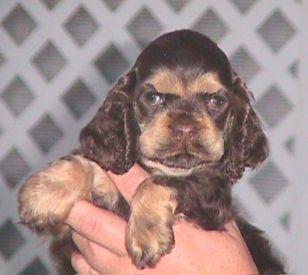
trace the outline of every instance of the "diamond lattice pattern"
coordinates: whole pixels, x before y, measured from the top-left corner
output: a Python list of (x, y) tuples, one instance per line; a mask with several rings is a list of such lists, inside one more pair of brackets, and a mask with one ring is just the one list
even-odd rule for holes
[(118, 0), (77, 1), (71, 0), (40, 0), (36, 1), (1, 1), (0, 6), (0, 113), (0, 270), (6, 274), (43, 274), (53, 272), (46, 248), (28, 231), (17, 225), (16, 195), (25, 178), (51, 161), (68, 153), (76, 146), (80, 129), (89, 121), (103, 100), (111, 86), (133, 63), (140, 50), (150, 41), (163, 32), (181, 28), (191, 28), (208, 35), (217, 42), (230, 58), (232, 65), (254, 93), (256, 101), (255, 106), (267, 131), (273, 149), (270, 159), (257, 172), (248, 174), (236, 188), (235, 193), (237, 205), (250, 221), (262, 227), (281, 253), (288, 259), (288, 242), (292, 229), (289, 225), (292, 218), (290, 197), (292, 185), (292, 162), (296, 154), (295, 147), (296, 140), (294, 119), (295, 101), (298, 89), (296, 82), (299, 77), (299, 32), (301, 1), (233, 0), (210, 1), (172, 0), (150, 1)]

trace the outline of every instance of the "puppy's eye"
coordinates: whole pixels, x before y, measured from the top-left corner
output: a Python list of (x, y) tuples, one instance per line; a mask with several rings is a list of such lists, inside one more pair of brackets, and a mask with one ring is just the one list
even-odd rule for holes
[(146, 103), (146, 104), (154, 106), (162, 103), (162, 95), (158, 93), (155, 91), (148, 91), (146, 92), (145, 92), (143, 96), (144, 100)]
[(211, 96), (208, 102), (209, 107), (213, 108), (214, 109), (219, 109), (223, 107), (227, 102), (227, 100), (224, 96), (217, 94)]

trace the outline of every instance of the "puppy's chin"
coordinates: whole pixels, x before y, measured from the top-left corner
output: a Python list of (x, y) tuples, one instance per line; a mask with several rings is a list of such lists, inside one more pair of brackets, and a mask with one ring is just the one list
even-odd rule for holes
[(141, 162), (147, 167), (153, 170), (152, 173), (157, 175), (180, 176), (187, 176), (196, 171), (196, 170), (200, 170), (204, 167), (209, 164), (209, 161), (204, 160), (190, 155), (184, 156), (186, 157), (180, 156), (171, 156), (164, 158), (157, 158), (149, 159), (145, 157), (141, 157)]

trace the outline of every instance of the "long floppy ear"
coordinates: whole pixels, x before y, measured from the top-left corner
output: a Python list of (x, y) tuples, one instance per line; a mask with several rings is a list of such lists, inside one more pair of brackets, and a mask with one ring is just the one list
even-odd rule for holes
[(234, 71), (233, 73), (233, 91), (235, 95), (234, 110), (233, 108), (229, 123), (229, 129), (227, 129), (227, 134), (225, 162), (225, 167), (228, 175), (232, 183), (235, 183), (242, 175), (246, 167), (254, 169), (266, 159), (269, 153), (269, 148), (266, 136), (261, 127), (261, 123), (252, 106), (254, 99), (253, 95), (246, 85)]
[(92, 121), (82, 129), (80, 136), (81, 148), (81, 154), (90, 159), (96, 162), (103, 168), (111, 171), (115, 173), (120, 174), (127, 172), (131, 166), (135, 163), (138, 151), (137, 138), (139, 131), (134, 115), (133, 106), (133, 95), (136, 82), (136, 71), (133, 69), (120, 79), (109, 92), (103, 104), (99, 109)]

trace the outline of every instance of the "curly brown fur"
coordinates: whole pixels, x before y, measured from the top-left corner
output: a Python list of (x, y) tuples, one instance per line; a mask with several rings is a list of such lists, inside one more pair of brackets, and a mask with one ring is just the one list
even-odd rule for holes
[[(148, 45), (139, 56), (131, 70), (116, 83), (93, 119), (81, 132), (80, 139), (81, 146), (76, 152), (84, 167), (90, 167), (91, 177), (84, 176), (77, 189), (81, 191), (80, 186), (89, 186), (85, 194), (73, 197), (69, 194), (65, 195), (70, 199), (60, 198), (65, 202), (87, 199), (120, 215), (128, 221), (126, 246), (133, 262), (141, 267), (154, 265), (164, 254), (170, 252), (174, 243), (172, 227), (174, 221), (180, 217), (184, 218), (207, 230), (223, 230), (226, 223), (231, 219), (236, 220), (252, 255), (261, 274), (283, 274), (285, 271), (283, 266), (271, 251), (269, 243), (258, 230), (239, 218), (232, 206), (231, 188), (234, 183), (241, 178), (246, 168), (254, 169), (265, 160), (269, 152), (267, 140), (257, 116), (252, 106), (253, 97), (246, 85), (233, 70), (227, 57), (212, 40), (201, 34), (188, 30), (182, 30), (163, 35)], [(37, 228), (36, 220), (45, 221), (42, 231), (51, 233), (54, 225), (47, 222), (55, 215), (49, 211), (44, 217), (33, 210), (36, 204), (45, 200), (48, 195), (44, 193), (61, 180), (61, 172), (64, 166), (60, 165), (57, 172), (51, 165), (44, 173), (53, 181), (36, 180), (35, 186), (40, 185), (40, 191), (35, 203), (31, 202), (33, 185), (31, 178), (20, 192), (20, 208), (21, 220), (31, 228)], [(101, 168), (121, 174), (126, 172), (136, 162), (152, 174), (151, 178), (141, 184), (133, 198), (130, 211), (128, 205), (108, 178), (104, 177)], [(66, 181), (62, 184), (64, 189), (71, 190), (75, 183), (73, 175), (67, 174)], [(52, 249), (55, 256), (61, 248), (60, 241), (57, 237)], [(62, 230), (64, 213), (56, 226)], [(64, 244), (70, 250), (68, 238), (66, 234)], [(64, 204), (64, 209), (70, 209), (71, 204)], [(23, 213), (31, 213), (25, 219)], [(68, 266), (69, 254), (65, 259)], [(95, 187), (99, 181), (99, 191)], [(63, 266), (65, 260), (61, 254)], [(93, 187), (97, 192), (92, 193)]]
[(138, 147), (136, 146), (138, 133), (138, 129), (135, 123), (132, 101), (135, 78), (135, 72), (133, 70), (119, 80), (117, 84), (110, 91), (103, 105), (98, 111), (93, 119), (81, 132), (80, 137), (81, 145), (80, 150), (81, 154), (94, 161), (107, 170), (111, 170), (116, 173), (122, 173), (127, 172), (130, 167), (135, 163), (137, 157)]

